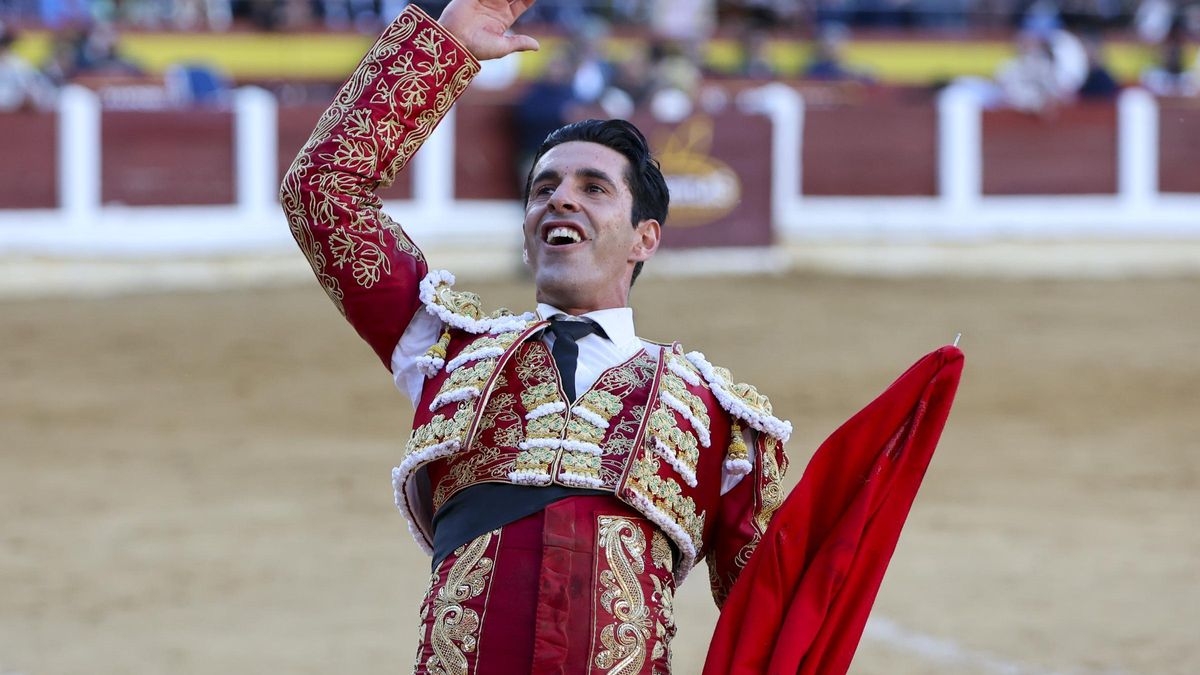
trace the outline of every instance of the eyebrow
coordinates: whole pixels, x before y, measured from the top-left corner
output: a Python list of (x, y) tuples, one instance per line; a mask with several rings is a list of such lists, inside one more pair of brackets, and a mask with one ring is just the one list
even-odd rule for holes
[(589, 178), (606, 182), (612, 185), (616, 185), (615, 181), (604, 172), (598, 169), (592, 168), (584, 168), (576, 171), (576, 177)]
[[(581, 178), (588, 178), (603, 181), (615, 186), (616, 182), (606, 173), (598, 169), (589, 167), (585, 167), (575, 171), (575, 176)], [(533, 179), (532, 183), (535, 184), (547, 180), (561, 180), (561, 175), (558, 171), (551, 169), (546, 169), (541, 172)]]

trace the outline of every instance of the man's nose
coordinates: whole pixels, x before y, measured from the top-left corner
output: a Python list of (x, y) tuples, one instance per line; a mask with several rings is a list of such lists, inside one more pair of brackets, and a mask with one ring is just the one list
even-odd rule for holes
[(551, 196), (549, 203), (550, 208), (555, 211), (574, 211), (578, 209), (578, 205), (568, 185), (563, 184), (557, 187)]

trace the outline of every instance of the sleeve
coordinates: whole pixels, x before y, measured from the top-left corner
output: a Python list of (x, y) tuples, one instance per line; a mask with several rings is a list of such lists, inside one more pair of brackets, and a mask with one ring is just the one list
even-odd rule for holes
[(337, 94), (283, 180), (279, 197), (291, 231), (327, 295), (389, 369), (399, 341), (420, 307), (418, 284), (428, 271), (421, 251), (383, 211), (376, 189), (389, 185), (480, 70), (478, 61), (446, 30), (417, 7), (410, 5), (388, 26)]
[(723, 495), (719, 504), (713, 542), (706, 557), (712, 594), (718, 607), (722, 606), (730, 590), (763, 536), (773, 516), (783, 502), (785, 496), (782, 480), (787, 468), (787, 460), (782, 440), (766, 433), (756, 432), (749, 433), (751, 444), (747, 447), (739, 424), (735, 422), (727, 455), (733, 462), (745, 457), (751, 466), (749, 473)]

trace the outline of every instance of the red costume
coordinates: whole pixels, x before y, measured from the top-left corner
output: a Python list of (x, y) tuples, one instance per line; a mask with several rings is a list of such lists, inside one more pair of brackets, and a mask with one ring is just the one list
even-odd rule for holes
[(404, 457), (393, 473), (397, 505), (421, 547), (433, 550), (435, 516), (447, 503), (476, 516), (488, 490), (567, 495), (522, 517), (476, 530), (436, 565), (422, 610), (417, 673), (669, 673), (673, 591), (701, 557), (707, 560), (714, 599), (721, 605), (729, 595), (706, 665), (707, 673), (843, 673), (848, 666), (891, 552), (950, 407), (962, 357), (951, 347), (926, 358), (824, 444), (778, 518), (790, 425), (774, 416), (766, 398), (679, 344), (639, 343), (630, 357), (604, 371), (577, 400), (567, 400), (557, 366), (541, 336), (548, 324), (533, 314), (482, 313), (477, 296), (453, 290), (449, 273), (428, 270), (421, 252), (381, 210), (375, 188), (388, 184), (424, 141), (480, 68), (450, 33), (412, 6), (388, 27), (337, 95), (285, 178), (280, 195), (290, 228), (328, 295), (386, 365), (416, 320), (435, 321), (442, 336), (412, 361), (420, 399)]
[(417, 672), (459, 673), (578, 672), (634, 674), (668, 672), (674, 587), (702, 556), (708, 563), (714, 599), (722, 602), (783, 500), (784, 445), (792, 426), (773, 416), (768, 400), (695, 352), (687, 353), (678, 345), (645, 345), (637, 354), (607, 370), (574, 402), (566, 400), (557, 367), (539, 336), (548, 324), (533, 315), (482, 314), (478, 297), (453, 290), (449, 273), (429, 271), (419, 250), (381, 210), (374, 189), (391, 182), (479, 70), (478, 64), (450, 33), (412, 6), (386, 29), (324, 114), (284, 180), (280, 196), (292, 232), (331, 299), (386, 364), (418, 311), (437, 317), (445, 331), (418, 362), (426, 376), (404, 458), (393, 473), (397, 503), (419, 545), (432, 549), (434, 515), (448, 500), (485, 484), (590, 490), (466, 541), (437, 565), (423, 610)]

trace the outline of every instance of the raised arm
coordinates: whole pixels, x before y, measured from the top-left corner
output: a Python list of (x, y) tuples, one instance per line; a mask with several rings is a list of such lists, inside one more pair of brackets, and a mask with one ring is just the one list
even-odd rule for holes
[(280, 198), (290, 229), (329, 297), (386, 365), (419, 305), (418, 284), (428, 270), (422, 253), (398, 225), (383, 212), (376, 190), (389, 184), (427, 138), (480, 69), (478, 59), (497, 58), (519, 50), (538, 48), (532, 37), (508, 35), (507, 30), (533, 0), (454, 0), (444, 11), (442, 24), (410, 4), (385, 30), (338, 93), (282, 181)]

